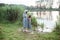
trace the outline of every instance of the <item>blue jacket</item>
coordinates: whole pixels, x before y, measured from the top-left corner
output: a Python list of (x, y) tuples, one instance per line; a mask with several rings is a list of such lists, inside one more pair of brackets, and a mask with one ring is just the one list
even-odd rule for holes
[(23, 27), (28, 27), (28, 18), (26, 13), (23, 13)]

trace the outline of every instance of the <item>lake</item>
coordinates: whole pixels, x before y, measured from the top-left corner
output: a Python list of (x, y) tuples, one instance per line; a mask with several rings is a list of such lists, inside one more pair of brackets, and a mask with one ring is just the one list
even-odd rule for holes
[[(37, 16), (36, 12), (33, 12), (33, 16), (35, 16), (38, 24), (44, 23), (44, 28), (43, 32), (52, 32), (54, 29), (56, 25), (57, 18), (59, 14), (59, 12), (57, 11), (53, 11), (51, 12), (52, 14), (52, 20), (44, 18), (39, 18), (39, 15)], [(37, 29), (41, 31), (43, 29), (41, 27), (37, 25), (37, 27), (40, 27)], [(48, 15), (48, 12), (47, 13)], [(44, 16), (43, 15), (43, 17), (44, 17)]]

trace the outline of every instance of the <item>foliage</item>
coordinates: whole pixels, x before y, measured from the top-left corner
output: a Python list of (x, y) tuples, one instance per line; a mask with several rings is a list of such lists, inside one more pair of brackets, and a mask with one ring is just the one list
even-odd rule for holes
[(14, 9), (10, 8), (12, 9), (7, 9), (7, 20), (12, 21), (16, 21), (18, 17), (18, 13), (19, 13), (17, 9)]
[(0, 22), (4, 21), (7, 20), (5, 21), (15, 22), (16, 20), (20, 20), (18, 21), (22, 22), (22, 14), (24, 10), (24, 7), (23, 7), (19, 5), (5, 5), (7, 6), (3, 6), (1, 7), (0, 5)]
[(56, 24), (55, 32), (56, 36), (56, 40), (60, 40), (60, 20), (59, 22), (60, 19), (60, 18), (59, 18)]
[(56, 34), (60, 35), (60, 30), (59, 32), (60, 28), (60, 25), (56, 23)]
[(37, 27), (37, 22), (35, 17), (32, 17), (32, 25), (36, 27)]

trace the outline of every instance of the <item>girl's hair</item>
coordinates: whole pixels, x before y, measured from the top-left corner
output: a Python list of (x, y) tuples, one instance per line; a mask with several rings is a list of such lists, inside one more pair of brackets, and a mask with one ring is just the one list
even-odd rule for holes
[(28, 13), (26, 10), (26, 15)]
[(28, 18), (31, 18), (31, 16), (30, 14)]

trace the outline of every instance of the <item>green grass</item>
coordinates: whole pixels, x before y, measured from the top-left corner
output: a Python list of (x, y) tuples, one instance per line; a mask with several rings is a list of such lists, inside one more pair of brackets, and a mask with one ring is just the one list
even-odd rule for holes
[[(9, 23), (5, 23), (7, 24), (3, 23), (5, 24), (1, 23), (0, 26), (2, 28), (4, 39), (2, 40), (54, 40), (56, 36), (55, 35), (54, 33), (33, 33), (35, 34), (23, 33), (22, 31), (18, 31), (18, 29), (22, 27), (23, 26), (21, 26), (18, 24), (17, 23), (15, 24), (11, 23), (13, 24)], [(0, 38), (0, 40), (1, 40), (1, 39)]]

